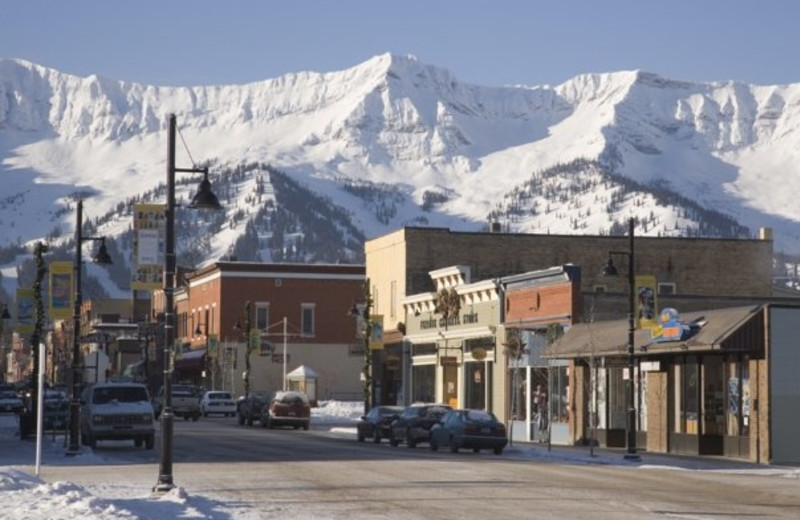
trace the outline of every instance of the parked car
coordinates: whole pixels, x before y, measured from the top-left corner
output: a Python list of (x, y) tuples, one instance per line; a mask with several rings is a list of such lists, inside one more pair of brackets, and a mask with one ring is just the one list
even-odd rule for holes
[(236, 404), (231, 394), (226, 391), (208, 391), (202, 396), (200, 403), (200, 408), (204, 418), (211, 414), (221, 414), (225, 416), (234, 416), (236, 413)]
[(146, 387), (142, 384), (130, 382), (107, 382), (95, 384), (84, 389), (81, 398), (81, 411), (80, 420), (82, 443), (94, 449), (99, 440), (110, 439), (133, 440), (136, 447), (144, 445), (148, 449), (153, 449), (155, 440), (154, 413)]
[(0, 391), (0, 412), (23, 413), (24, 405), (22, 400), (13, 389), (4, 389)]
[(435, 452), (441, 447), (448, 446), (454, 454), (461, 448), (466, 448), (478, 452), (482, 449), (492, 449), (496, 455), (500, 455), (508, 442), (505, 426), (489, 411), (472, 409), (449, 410), (430, 430), (430, 449)]
[(403, 407), (397, 406), (375, 406), (364, 416), (362, 416), (356, 426), (358, 442), (363, 442), (367, 438), (372, 439), (374, 443), (379, 443), (383, 437), (388, 439), (392, 422), (397, 419), (403, 410)]
[(284, 392), (277, 392), (271, 401), (269, 406), (262, 409), (261, 423), (263, 427), (268, 428), (283, 425), (293, 426), (296, 430), (301, 427), (305, 430), (309, 430), (310, 424), (311, 407), (307, 397), (304, 393), (295, 391), (286, 391)]
[[(183, 417), (185, 421), (191, 419), (196, 422), (201, 415), (200, 406), (201, 390), (194, 386), (187, 384), (171, 384), (171, 406), (174, 416), (179, 417)], [(163, 385), (153, 401), (153, 406), (156, 419), (160, 416), (164, 406), (164, 388)]]
[(43, 428), (46, 430), (66, 430), (69, 422), (70, 408), (70, 401), (64, 392), (58, 391), (46, 391), (43, 404)]
[(393, 422), (389, 434), (389, 444), (396, 447), (400, 442), (405, 442), (409, 448), (414, 448), (419, 442), (428, 442), (430, 429), (448, 411), (452, 409), (449, 405), (441, 404), (416, 404), (405, 408), (398, 418)]
[(270, 402), (271, 393), (260, 391), (249, 392), (250, 395), (238, 397), (236, 404), (238, 425), (243, 425), (252, 426), (255, 420), (261, 421), (262, 411)]

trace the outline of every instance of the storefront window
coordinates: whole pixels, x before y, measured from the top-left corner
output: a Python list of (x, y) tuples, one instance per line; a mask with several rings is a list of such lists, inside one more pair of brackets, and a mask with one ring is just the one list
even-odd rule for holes
[(703, 428), (701, 433), (712, 435), (723, 435), (725, 428), (725, 419), (723, 385), (723, 366), (721, 357), (717, 356), (708, 356), (704, 358), (703, 367)]
[(699, 419), (698, 406), (700, 397), (699, 390), (699, 369), (696, 357), (690, 355), (683, 364), (674, 366), (672, 372), (675, 408), (675, 420), (674, 429), (675, 433), (698, 434), (698, 423)]
[(569, 371), (567, 366), (558, 366), (551, 369), (550, 388), (549, 394), (550, 396), (550, 416), (553, 422), (567, 423), (569, 419)]
[(412, 394), (412, 400), (415, 402), (424, 402), (431, 403), (435, 402), (435, 365), (431, 364), (427, 365), (417, 365), (412, 367), (412, 379), (413, 383)]
[(623, 377), (623, 367), (614, 367), (608, 369), (608, 407), (609, 429), (626, 429), (627, 425), (628, 393), (627, 386), (627, 382)]
[(599, 429), (607, 429), (607, 403), (606, 399), (607, 369), (603, 368), (593, 368), (594, 376), (593, 384), (594, 388), (594, 396), (592, 406), (590, 413), (590, 427), (593, 423)]
[(523, 420), (526, 416), (526, 378), (526, 371), (524, 367), (510, 368), (510, 382), (512, 390), (511, 395), (511, 416), (513, 420)]
[(488, 409), (487, 406), (486, 396), (490, 393), (490, 382), (488, 378), (491, 373), (490, 367), (492, 363), (482, 362), (469, 362), (465, 364), (465, 407), (472, 409)]
[(749, 432), (749, 422), (750, 400), (748, 362), (746, 358), (740, 361), (728, 362), (726, 366), (727, 389), (726, 394), (726, 434), (730, 436), (747, 436)]

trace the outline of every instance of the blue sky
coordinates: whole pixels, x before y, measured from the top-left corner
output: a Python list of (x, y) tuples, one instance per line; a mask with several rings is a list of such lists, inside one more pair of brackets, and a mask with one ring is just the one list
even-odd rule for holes
[(462, 81), (484, 85), (558, 84), (580, 73), (643, 69), (674, 79), (709, 81), (739, 80), (757, 84), (800, 83), (800, 2), (793, 0), (486, 0), (415, 0), (375, 1), (337, 0), (227, 1), (196, 0), (74, 1), (12, 0), (1, 5), (0, 58), (21, 58), (83, 77), (94, 73), (104, 77), (157, 85), (241, 84), (305, 70), (328, 72), (347, 68), (384, 52), (415, 55), (425, 63), (446, 68)]

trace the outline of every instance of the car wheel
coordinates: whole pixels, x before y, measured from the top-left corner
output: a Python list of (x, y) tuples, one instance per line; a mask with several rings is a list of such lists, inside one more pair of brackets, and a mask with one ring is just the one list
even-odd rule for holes
[(86, 444), (89, 448), (94, 449), (95, 449), (97, 445), (97, 441), (94, 437), (90, 435), (91, 436), (87, 436), (87, 439)]
[(154, 448), (155, 440), (155, 434), (151, 434), (146, 437), (145, 442), (145, 447), (147, 450), (151, 450)]
[(244, 416), (240, 413), (238, 415), (238, 423), (239, 425), (243, 425), (245, 424), (245, 420)]
[(308, 431), (310, 427), (310, 424), (308, 423), (306, 423), (302, 425), (302, 427), (304, 431)]
[(251, 417), (253, 416), (248, 416), (246, 420), (246, 421), (247, 426), (252, 426), (254, 421), (255, 420)]
[(209, 413), (208, 415), (208, 412), (203, 412), (203, 417), (208, 417)]
[(380, 443), (381, 441), (381, 437), (380, 430), (377, 428), (375, 428), (373, 435), (373, 439), (372, 439), (374, 443)]
[(416, 447), (416, 442), (411, 433), (409, 429), (406, 433), (406, 439), (407, 447), (412, 449)]
[(134, 439), (134, 446), (138, 448), (140, 448), (143, 444), (143, 439), (138, 437)]
[(450, 449), (451, 453), (458, 453), (459, 449), (458, 445), (454, 442), (452, 438), (450, 440)]
[(398, 441), (395, 437), (393, 433), (390, 433), (389, 440), (389, 444), (394, 447), (398, 446), (399, 442)]
[(499, 446), (493, 449), (494, 454), (497, 455), (501, 455), (503, 451), (503, 447), (499, 447)]
[(429, 443), (430, 449), (430, 450), (435, 452), (438, 451), (439, 447), (437, 442), (432, 438), (431, 438)]
[(357, 442), (362, 442), (362, 444), (365, 440), (365, 438), (364, 436), (361, 432), (357, 432)]
[(474, 448), (472, 449), (473, 453), (480, 453), (480, 448)]

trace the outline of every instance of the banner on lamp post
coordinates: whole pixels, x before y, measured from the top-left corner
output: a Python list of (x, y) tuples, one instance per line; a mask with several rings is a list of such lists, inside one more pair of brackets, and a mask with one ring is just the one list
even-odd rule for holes
[(261, 337), (261, 331), (258, 329), (251, 329), (248, 336), (248, 343), (247, 347), (249, 352), (256, 352), (260, 351)]
[(36, 314), (36, 309), (34, 303), (34, 292), (32, 288), (25, 288), (23, 289), (18, 289), (16, 294), (17, 312), (17, 322), (16, 331), (21, 334), (29, 334), (33, 332), (35, 324)]
[(72, 318), (73, 311), (71, 303), (74, 292), (74, 266), (73, 262), (58, 261), (50, 262), (49, 271), (49, 285), (50, 289), (49, 308), (49, 315), (52, 320), (67, 320)]
[(134, 208), (134, 223), (132, 253), (132, 277), (131, 288), (138, 290), (155, 290), (163, 287), (163, 277), (166, 227), (165, 212), (165, 204), (136, 204)]
[(216, 358), (218, 354), (219, 338), (217, 334), (209, 334), (208, 339), (208, 350), (207, 352), (210, 358)]
[(636, 307), (636, 320), (637, 328), (644, 329), (649, 329), (657, 325), (658, 321), (657, 292), (657, 284), (655, 276), (649, 275), (637, 275), (635, 278), (636, 296), (637, 300)]
[(384, 329), (383, 320), (383, 315), (371, 315), (370, 320), (371, 328), (369, 342), (370, 349), (375, 350), (383, 349), (383, 333)]

